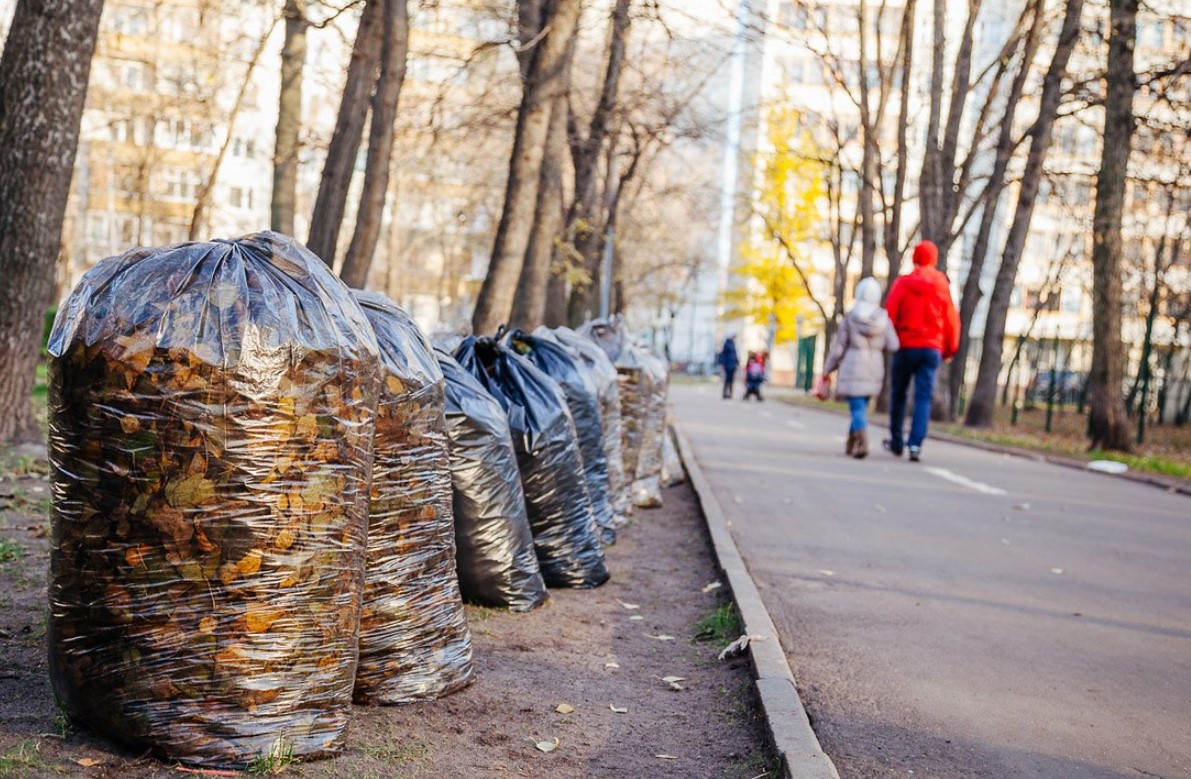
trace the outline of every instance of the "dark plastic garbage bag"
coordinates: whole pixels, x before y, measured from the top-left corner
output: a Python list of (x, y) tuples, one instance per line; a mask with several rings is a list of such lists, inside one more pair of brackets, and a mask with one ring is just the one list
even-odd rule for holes
[(552, 332), (559, 341), (574, 350), (588, 368), (596, 384), (600, 407), (600, 415), (607, 472), (609, 496), (616, 524), (622, 523), (632, 508), (629, 490), (630, 484), (625, 476), (618, 374), (613, 363), (602, 349), (591, 340), (566, 327), (556, 328), (552, 331), (540, 326), (534, 333)]
[(460, 346), (455, 357), (501, 405), (506, 413), (516, 449), (535, 546), (545, 583), (553, 587), (596, 587), (609, 578), (591, 504), (575, 429), (561, 388), (552, 379), (494, 339), (468, 337)]
[(354, 696), (356, 703), (397, 704), (441, 697), (463, 688), (473, 680), (471, 640), (460, 595), (456, 569), (451, 477), (444, 405), (444, 377), (427, 340), (415, 322), (391, 300), (375, 292), (353, 292), (372, 326), (380, 349), (382, 380), (377, 414), (365, 584), (360, 629), (360, 658)]
[(542, 335), (531, 335), (519, 330), (513, 330), (505, 336), (504, 343), (556, 381), (562, 389), (575, 426), (587, 480), (588, 490), (602, 542), (607, 546), (615, 542), (614, 516), (608, 493), (608, 475), (597, 391), (594, 379), (578, 357), (546, 330)]
[(446, 381), (446, 414), (450, 447), (450, 464), (453, 487), (458, 578), (464, 598), (472, 603), (526, 612), (546, 602), (548, 596), (534, 547), (518, 465), (507, 418), (498, 402), (451, 355), (435, 350)]
[(192, 765), (239, 767), (270, 753), (312, 758), (341, 751), (355, 679), (373, 440), (380, 375), (375, 334), (348, 290), (309, 250), (274, 232), (234, 240), (135, 250), (100, 262), (86, 273), (59, 313), (50, 340), (50, 447), (54, 470), (48, 640), (50, 676), (55, 693), (73, 721), (104, 735)]

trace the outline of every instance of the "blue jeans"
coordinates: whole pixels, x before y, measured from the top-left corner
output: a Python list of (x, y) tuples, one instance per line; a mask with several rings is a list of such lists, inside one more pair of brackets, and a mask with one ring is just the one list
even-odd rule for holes
[(847, 400), (851, 414), (850, 432), (855, 432), (867, 429), (867, 409), (869, 398), (861, 396), (857, 397), (849, 396)]
[(890, 417), (891, 449), (899, 454), (907, 443), (904, 439), (905, 413), (910, 380), (914, 380), (914, 406), (908, 443), (909, 447), (920, 447), (926, 437), (936, 376), (942, 361), (941, 353), (938, 349), (926, 348), (906, 348), (895, 353), (892, 359)]

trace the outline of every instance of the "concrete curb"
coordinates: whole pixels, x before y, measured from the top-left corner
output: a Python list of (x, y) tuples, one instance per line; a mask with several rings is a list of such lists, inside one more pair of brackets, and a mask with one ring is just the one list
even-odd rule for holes
[[(1004, 454), (1037, 462), (1043, 462), (1074, 469), (1101, 476), (1139, 483), (1163, 489), (1172, 493), (1191, 496), (1191, 481), (1183, 480), (1176, 477), (1165, 478), (1161, 476), (1132, 470), (1118, 474), (1095, 471), (1087, 468), (1088, 462), (1071, 458), (958, 436), (949, 433), (931, 430), (927, 440), (936, 440), (1000, 454)], [(779, 399), (791, 406), (847, 418), (847, 413), (830, 408), (814, 408), (795, 401)], [(887, 428), (888, 418), (878, 414), (869, 414), (870, 423), (877, 422)]]
[(689, 443), (679, 428), (674, 425), (675, 440), (689, 479), (701, 505), (718, 562), (736, 603), (747, 635), (764, 638), (748, 643), (753, 662), (757, 689), (773, 744), (781, 761), (785, 779), (840, 779), (836, 769), (829, 757), (823, 752), (798, 694), (794, 677), (781, 646), (777, 631), (750, 575), (729, 529), (730, 523), (701, 469)]

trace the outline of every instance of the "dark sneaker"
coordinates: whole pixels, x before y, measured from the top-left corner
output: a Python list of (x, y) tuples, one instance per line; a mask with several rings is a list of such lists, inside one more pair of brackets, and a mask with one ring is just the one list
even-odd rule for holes
[(895, 448), (891, 440), (885, 438), (882, 442), (882, 448), (886, 451), (890, 452), (894, 457), (901, 457), (903, 453), (902, 448)]
[(919, 462), (921, 457), (921, 451), (920, 447), (912, 446), (909, 449), (909, 460), (913, 462)]

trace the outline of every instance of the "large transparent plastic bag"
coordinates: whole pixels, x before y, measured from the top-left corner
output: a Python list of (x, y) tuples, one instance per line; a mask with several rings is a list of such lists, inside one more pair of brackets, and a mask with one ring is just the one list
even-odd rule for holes
[(643, 438), (649, 412), (649, 398), (652, 390), (649, 385), (650, 375), (638, 361), (632, 352), (621, 321), (618, 316), (607, 320), (595, 320), (584, 323), (578, 331), (579, 336), (587, 339), (599, 347), (613, 364), (617, 373), (621, 423), (621, 448), (628, 495), (631, 502), (634, 494), (633, 490), (642, 450)]
[(53, 469), (49, 658), (53, 690), (73, 721), (103, 735), (194, 766), (242, 766), (261, 755), (326, 756), (342, 749), (355, 675), (379, 368), (376, 337), (347, 288), (309, 251), (282, 235), (265, 232), (235, 240), (136, 250), (97, 263), (61, 307), (50, 339), (50, 447)]
[(539, 335), (531, 335), (519, 330), (513, 330), (505, 336), (504, 343), (557, 382), (562, 389), (575, 426), (586, 476), (588, 490), (602, 542), (607, 546), (615, 543), (614, 515), (608, 492), (608, 468), (603, 443), (603, 432), (595, 381), (578, 356), (558, 341), (548, 330)]
[(463, 688), (473, 680), (472, 647), (457, 580), (448, 442), (444, 412), (444, 378), (428, 341), (415, 322), (391, 300), (377, 293), (354, 291), (355, 297), (373, 327), (380, 350), (382, 381), (377, 413), (364, 597), (360, 627), (360, 657), (354, 696), (357, 703), (397, 704), (440, 697)]
[(618, 373), (615, 366), (602, 349), (591, 340), (566, 327), (559, 327), (551, 331), (542, 327), (535, 330), (535, 335), (550, 331), (562, 343), (576, 352), (589, 370), (596, 384), (599, 401), (604, 450), (608, 479), (608, 490), (616, 524), (622, 524), (632, 507), (629, 490), (629, 483), (624, 470), (624, 458)]
[(632, 489), (633, 505), (643, 508), (657, 508), (662, 506), (661, 481), (663, 462), (663, 448), (666, 435), (667, 402), (669, 375), (668, 367), (664, 361), (641, 347), (629, 346), (621, 354), (620, 361), (626, 365), (640, 366), (643, 377), (644, 411), (645, 415), (641, 428), (641, 447)]
[(686, 475), (683, 463), (675, 444), (673, 430), (668, 419), (667, 428), (663, 438), (661, 484), (665, 488), (686, 482)]
[(534, 548), (517, 460), (506, 414), (497, 401), (452, 356), (437, 350), (436, 355), (445, 377), (447, 418), (453, 488), (458, 577), (463, 596), (469, 602), (516, 611), (528, 611), (546, 602), (548, 595)]
[(516, 449), (532, 534), (544, 581), (551, 587), (596, 587), (609, 578), (586, 483), (576, 432), (561, 388), (550, 377), (494, 339), (469, 337), (464, 340), (454, 356), (500, 404), (506, 413)]

